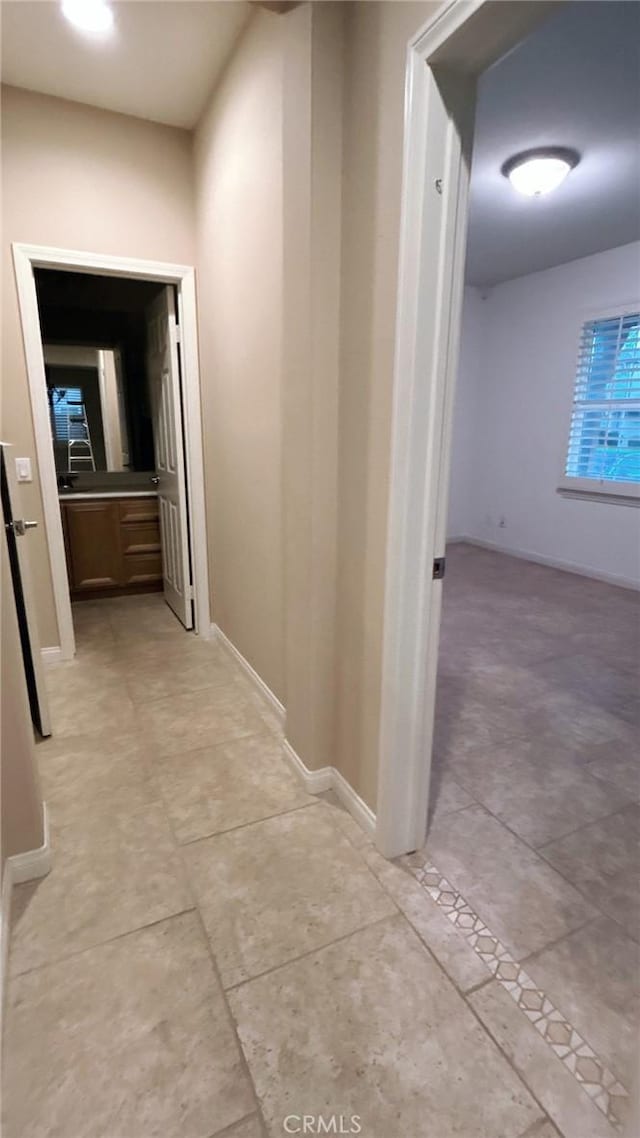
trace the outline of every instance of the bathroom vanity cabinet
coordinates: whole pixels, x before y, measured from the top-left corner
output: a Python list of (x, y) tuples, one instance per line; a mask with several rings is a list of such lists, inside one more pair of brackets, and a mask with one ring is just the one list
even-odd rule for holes
[(69, 495), (60, 500), (71, 600), (100, 596), (114, 596), (162, 589), (162, 559), (157, 496), (101, 496)]

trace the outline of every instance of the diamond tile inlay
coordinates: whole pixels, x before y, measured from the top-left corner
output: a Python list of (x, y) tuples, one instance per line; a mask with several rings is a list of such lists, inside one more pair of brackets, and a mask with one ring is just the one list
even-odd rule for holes
[(602, 1071), (599, 1065), (593, 1059), (586, 1057), (581, 1057), (577, 1060), (576, 1067), (576, 1074), (579, 1079), (589, 1083), (596, 1084), (600, 1082), (602, 1077)]
[(512, 980), (516, 979), (518, 972), (518, 967), (516, 964), (506, 963), (502, 962), (498, 966), (495, 974), (498, 979), (505, 980)]
[(495, 952), (497, 942), (492, 938), (483, 935), (478, 937), (475, 947), (480, 954), (491, 954)]
[(568, 1024), (560, 1022), (551, 1022), (546, 1031), (546, 1036), (547, 1040), (554, 1044), (566, 1046), (570, 1039), (571, 1033), (571, 1029)]
[(489, 970), (514, 1001), (615, 1129), (621, 1130), (620, 1108), (622, 1100), (628, 1099), (628, 1092), (582, 1038), (502, 944), (484, 924), (478, 915), (436, 867), (427, 863), (424, 854), (417, 853), (401, 859), (435, 902), (440, 906), (484, 962)]
[(541, 1010), (543, 1003), (543, 996), (541, 992), (524, 991), (521, 998), (521, 1006), (529, 1010)]

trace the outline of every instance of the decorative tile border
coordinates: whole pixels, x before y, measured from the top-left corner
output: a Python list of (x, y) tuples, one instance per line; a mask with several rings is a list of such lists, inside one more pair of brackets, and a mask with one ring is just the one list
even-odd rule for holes
[(514, 1001), (531, 1022), (556, 1055), (572, 1074), (615, 1129), (622, 1129), (620, 1114), (621, 1102), (629, 1097), (626, 1090), (581, 1036), (486, 925), (451, 883), (431, 864), (419, 854), (400, 859), (465, 938), (500, 984), (507, 990)]

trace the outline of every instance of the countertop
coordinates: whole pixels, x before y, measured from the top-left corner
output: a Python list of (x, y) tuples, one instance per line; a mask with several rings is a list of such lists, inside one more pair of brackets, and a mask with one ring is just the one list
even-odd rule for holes
[(132, 498), (157, 497), (157, 490), (127, 490), (123, 489), (118, 491), (81, 491), (59, 492), (58, 496), (60, 501), (73, 500), (95, 499)]

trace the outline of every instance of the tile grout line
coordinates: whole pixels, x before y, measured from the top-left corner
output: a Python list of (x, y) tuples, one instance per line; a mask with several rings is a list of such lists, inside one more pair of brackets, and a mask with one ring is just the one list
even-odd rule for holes
[(202, 686), (190, 687), (181, 690), (175, 691), (168, 695), (158, 695), (141, 699), (134, 698), (131, 694), (129, 677), (125, 675), (124, 680), (129, 697), (136, 708), (165, 702), (172, 698), (178, 698), (192, 694), (201, 694), (207, 691), (214, 691), (219, 688), (226, 687), (240, 687), (239, 678), (232, 674), (207, 683)]
[[(324, 944), (318, 945), (298, 955), (227, 987), (224, 986), (211, 940), (207, 932), (199, 901), (194, 893), (195, 909), (211, 961), (213, 969), (223, 995), (226, 1009), (249, 1080), (256, 1101), (257, 1113), (266, 1134), (267, 1129), (262, 1109), (262, 1105), (255, 1086), (248, 1061), (243, 1048), (239, 1029), (228, 998), (228, 993), (234, 992), (256, 980), (261, 979), (327, 948), (340, 943), (359, 933), (386, 921), (394, 919), (399, 915), (403, 917), (396, 903), (390, 898), (397, 912), (386, 914), (374, 921), (358, 927)], [(342, 836), (351, 849), (357, 852), (353, 844), (338, 827), (334, 827), (338, 836)], [(282, 812), (278, 817), (297, 812), (298, 808)], [(236, 829), (243, 829), (259, 823), (262, 819), (256, 822), (248, 823)], [(321, 807), (321, 802), (317, 800), (302, 808), (316, 805)], [(368, 872), (377, 883), (374, 873), (365, 865)]]
[(9, 983), (47, 968), (59, 965), (92, 951), (98, 950), (114, 943), (163, 923), (196, 911), (197, 907), (195, 903), (173, 913), (166, 914), (153, 920), (93, 943), (84, 947), (42, 962), (24, 970), (13, 972), (9, 968), (8, 979)]
[(550, 949), (554, 949), (568, 939), (578, 932), (582, 933), (592, 925), (603, 919), (603, 915), (597, 914), (597, 915), (578, 925), (554, 939), (539, 948), (533, 950), (521, 958), (520, 964), (527, 964), (536, 960), (543, 953)]
[[(461, 994), (466, 1006), (481, 1029), (493, 1043), (526, 1091), (541, 1111), (541, 1118), (534, 1121), (521, 1138), (525, 1138), (529, 1131), (547, 1121), (560, 1133), (549, 1111), (542, 1102), (539, 1096), (529, 1084), (524, 1071), (520, 1070), (514, 1060), (498, 1037), (494, 1034), (490, 1026), (483, 1021), (473, 1005), (462, 992)], [(474, 991), (478, 991), (484, 985), (477, 985)], [(491, 983), (491, 976), (487, 982)]]
[[(499, 816), (494, 813), (483, 803), (477, 800), (454, 812), (458, 814), (466, 810), (479, 807), (483, 810), (518, 841), (524, 845), (528, 850), (541, 859), (545, 866), (554, 872), (584, 900), (591, 906), (599, 917), (605, 917), (615, 921), (632, 939), (636, 939), (626, 929), (617, 918), (601, 909), (588, 894), (571, 880), (565, 873), (552, 863), (544, 853), (544, 846), (536, 847), (532, 845)], [(565, 838), (573, 835), (588, 827), (608, 820), (638, 804), (630, 800), (603, 817), (586, 822), (567, 834), (553, 839), (545, 845), (550, 845)]]
[[(153, 758), (149, 758), (147, 779), (157, 796), (154, 800), (160, 805), (172, 837), (176, 850), (182, 850), (201, 842), (251, 826), (275, 817), (279, 817), (316, 804), (317, 799), (310, 794), (310, 801), (263, 817), (259, 817), (224, 830), (216, 830), (185, 841), (179, 841), (160, 783), (160, 777)], [(210, 748), (201, 746), (183, 754), (194, 754), (201, 751), (214, 750), (240, 742), (245, 742), (250, 739), (264, 739), (270, 742), (274, 741), (281, 747), (281, 741), (265, 726), (263, 731), (213, 744)], [(162, 756), (162, 761), (175, 759), (179, 756)], [(285, 763), (283, 754), (277, 755)]]
[[(615, 922), (622, 931), (632, 939), (637, 941), (637, 936), (629, 932), (626, 926), (614, 915), (602, 909), (582, 886), (578, 886), (566, 873), (555, 865), (544, 852), (544, 846), (536, 848), (532, 846), (505, 822), (482, 806), (492, 817), (519, 841), (523, 843), (530, 851), (541, 858), (545, 866), (551, 869), (585, 901), (586, 901), (600, 918), (604, 917)], [(639, 804), (631, 801), (619, 807), (611, 813), (601, 818), (586, 822), (575, 830), (546, 844), (548, 846), (557, 841), (563, 841), (565, 837), (572, 836), (584, 829), (608, 820)]]
[(231, 745), (237, 741), (245, 742), (249, 739), (261, 739), (264, 737), (273, 737), (268, 728), (265, 726), (264, 730), (252, 732), (251, 734), (223, 741), (190, 748), (174, 755), (160, 755), (154, 758), (150, 758), (150, 763), (154, 765), (161, 764), (172, 759), (180, 758), (203, 751), (212, 752), (227, 746)]
[[(386, 884), (378, 878), (372, 867), (368, 866), (373, 875), (396, 908), (398, 916), (407, 924), (447, 983), (451, 984), (477, 1022), (480, 1029), (493, 1043), (516, 1078), (539, 1108), (541, 1112), (542, 1118), (537, 1120), (536, 1124), (549, 1118), (548, 1112), (542, 1103), (499, 1040), (493, 1035), (489, 1028), (480, 1018), (476, 1010), (468, 1000), (468, 996), (491, 982), (492, 977), (488, 976), (486, 980), (474, 986), (465, 992), (453, 976), (448, 973), (434, 951), (421, 934), (408, 915), (403, 911)], [(362, 854), (362, 848), (354, 847), (363, 857), (363, 861), (367, 864), (366, 859)]]
[[(252, 730), (240, 735), (229, 736), (222, 739), (215, 746), (219, 746), (228, 745), (266, 734), (272, 738), (278, 739), (279, 738), (265, 723), (264, 728), (264, 732)], [(184, 754), (207, 749), (207, 743), (202, 746), (190, 748), (189, 752), (179, 749), (173, 750), (165, 753), (161, 753), (156, 757), (163, 761), (172, 759), (177, 760)], [(144, 734), (141, 727), (141, 733)]]
[[(376, 875), (372, 868), (369, 866), (367, 867), (372, 875), (378, 882), (378, 883), (389, 898), (392, 903), (394, 907), (398, 912), (404, 921), (412, 928), (414, 932), (418, 937), (420, 941), (425, 947), (434, 960), (439, 969), (443, 974), (447, 976), (448, 981), (452, 983), (456, 987), (457, 987), (456, 983), (452, 978), (447, 975), (443, 967), (438, 959), (434, 955), (432, 951), (426, 943), (425, 943), (420, 935), (411, 923), (410, 919), (404, 914), (395, 900), (389, 892), (383, 883), (377, 879)], [(216, 836), (216, 833), (211, 835), (206, 835), (202, 838), (196, 838), (189, 842), (181, 844), (177, 843), (174, 834), (174, 844), (179, 844), (177, 848), (184, 848), (184, 846), (189, 845), (202, 840), (206, 840), (208, 838)], [(353, 935), (362, 930), (356, 929), (346, 934), (342, 937), (337, 938), (337, 940), (329, 943), (325, 946), (320, 946), (320, 950), (321, 949), (325, 947), (329, 947), (330, 944), (337, 943)], [(483, 1030), (489, 1037), (493, 1039), (490, 1031), (482, 1022), (477, 1015), (472, 1007), (468, 1004), (475, 1017), (481, 1025)], [(241, 826), (237, 827), (232, 827), (230, 831), (221, 831), (224, 833), (233, 832), (233, 830), (238, 829), (246, 828), (246, 826), (253, 825), (259, 822), (268, 819), (258, 819), (254, 822), (250, 822), (246, 823)], [(489, 983), (490, 983), (493, 976), (493, 970), (487, 965), (491, 974), (487, 976), (487, 979), (482, 984), (478, 984), (472, 991), (475, 991)], [(217, 967), (210, 942), (205, 930), (205, 939), (207, 944), (214, 963), (214, 969), (218, 975)], [(256, 979), (259, 977), (252, 977), (247, 980), (239, 982), (240, 983), (236, 985), (232, 985), (228, 991), (231, 991), (254, 979)], [(216, 1132), (224, 1134), (228, 1129), (231, 1133), (235, 1127), (245, 1120), (244, 1118), (230, 1125), (230, 1127), (221, 1132)], [(284, 965), (280, 965), (276, 966), (272, 969), (268, 970), (264, 973), (260, 973), (259, 976), (263, 976), (284, 966), (289, 963), (292, 963), (292, 961), (287, 961)], [(293, 811), (300, 808), (293, 808), (293, 809), (280, 812), (278, 815), (271, 815), (268, 817), (276, 817), (284, 815), (284, 814), (293, 813)], [(198, 923), (202, 924), (202, 916), (198, 905), (196, 901), (195, 909), (200, 919)], [(391, 919), (391, 913), (386, 917), (380, 918), (376, 921), (371, 923), (374, 925), (388, 919)], [(319, 950), (317, 948), (301, 955), (300, 957), (294, 958), (294, 960), (301, 959), (305, 956), (309, 955), (314, 952)], [(160, 803), (161, 803), (166, 815), (166, 805), (161, 795), (160, 796)], [(177, 913), (165, 918), (159, 918), (162, 920), (172, 919), (173, 916), (178, 916), (182, 913)], [(535, 853), (537, 853), (546, 860), (541, 852), (533, 847), (531, 847)], [(221, 989), (225, 997), (225, 1002), (228, 1004), (226, 1000), (226, 990), (223, 988), (221, 982), (220, 985)], [(516, 1071), (520, 1080), (526, 1083), (522, 1076), (518, 1073), (516, 1068), (512, 1068)], [(127, 933), (123, 933), (125, 934), (120, 934), (116, 937), (111, 939), (120, 939), (121, 936), (130, 935)], [(521, 737), (518, 735), (514, 736), (510, 736), (506, 742), (510, 741), (512, 738), (515, 739)], [(465, 993), (461, 991), (460, 993), (466, 1001), (466, 996), (471, 993)], [(496, 1045), (504, 1055), (503, 1049), (496, 1040)], [(486, 812), (490, 814), (493, 813), (485, 808), (482, 803), (477, 803), (484, 809), (488, 811)], [(505, 829), (509, 829), (501, 819), (497, 819), (501, 825), (505, 825)], [(548, 1117), (548, 1112), (541, 1107), (543, 1113), (545, 1117)], [(617, 810), (612, 812), (612, 814), (618, 813), (625, 807), (621, 807)], [(186, 909), (180, 912), (189, 912), (193, 911), (193, 909)], [(271, 733), (265, 724), (265, 732), (270, 734)], [(352, 841), (351, 844), (356, 851), (358, 848)], [(348, 837), (348, 835), (344, 835), (344, 833), (338, 826), (338, 831), (343, 833), (343, 837), (344, 836)], [(537, 1097), (527, 1088), (534, 1099)], [(254, 1117), (250, 1114), (245, 1116), (245, 1118)], [(462, 807), (457, 811), (455, 813), (459, 812), (459, 810), (466, 809), (466, 807)], [(169, 824), (170, 829), (172, 828), (170, 821), (167, 817)], [(589, 825), (593, 823), (588, 822), (583, 825)], [(473, 946), (474, 947), (474, 951), (478, 952), (478, 949)], [(233, 1023), (233, 1016), (229, 1012)], [(116, 641), (119, 647), (119, 642), (116, 637)], [(151, 924), (155, 924), (160, 922), (151, 922)], [(520, 839), (518, 840), (524, 841), (517, 835), (516, 836)], [(557, 939), (560, 940), (565, 939), (562, 937)], [(529, 958), (528, 956), (523, 959), (528, 960)], [(132, 933), (138, 930), (131, 930)], [(585, 923), (588, 924), (592, 922), (590, 921)], [(483, 963), (487, 964), (486, 959)], [(308, 803), (306, 805), (310, 805), (313, 803)], [(596, 918), (592, 918), (591, 920), (598, 919)], [(471, 797), (475, 799), (475, 795)], [(576, 829), (580, 829), (583, 827), (579, 827)], [(140, 926), (143, 928), (148, 926)], [(364, 926), (365, 928), (372, 926)], [(488, 929), (484, 931), (488, 933)], [(513, 1067), (513, 1063), (509, 1064)], [(573, 933), (577, 930), (572, 930)], [(567, 936), (572, 934), (568, 933)], [(87, 951), (86, 950), (79, 950), (81, 951)], [(452, 811), (447, 813), (453, 813)], [(563, 876), (560, 873), (559, 876)], [(579, 927), (585, 927), (584, 925)], [(461, 929), (457, 930), (461, 932)], [(532, 956), (536, 954), (530, 954)], [(242, 1052), (241, 1046), (240, 1044), (240, 1048)], [(534, 1124), (538, 1126), (538, 1123)], [(527, 845), (526, 841), (524, 844)], [(245, 1055), (242, 1051), (243, 1056)], [(479, 952), (478, 954), (482, 956)], [(507, 1056), (507, 1061), (509, 1061)], [(613, 816), (609, 815), (608, 817)], [(594, 821), (598, 821), (597, 819)], [(492, 816), (496, 817), (495, 815)]]
[[(541, 844), (540, 846), (529, 846), (550, 864), (544, 852), (547, 847), (563, 841), (567, 838), (572, 837), (576, 834), (589, 827), (609, 820), (619, 814), (638, 804), (634, 801), (630, 800), (621, 804), (609, 813), (585, 822), (568, 832)], [(604, 781), (598, 779), (585, 770), (586, 775), (595, 781)]]
[[(260, 1122), (262, 1129), (266, 1133), (266, 1125), (261, 1103), (247, 1058), (243, 1048), (238, 1025), (233, 1014), (222, 980), (218, 965), (199, 905), (196, 905), (195, 911), (200, 929), (211, 964), (212, 970), (221, 994), (228, 1022), (237, 1047), (241, 1067), (246, 1077), (254, 1099), (255, 1111)], [(237, 1126), (244, 1119), (240, 1119), (231, 1125)]]
[(201, 842), (205, 842), (249, 828), (274, 819), (284, 817), (316, 806), (317, 802), (312, 799), (312, 801), (278, 811), (276, 813), (258, 817), (249, 821), (242, 823), (224, 830), (219, 830), (182, 842), (176, 838), (178, 849), (187, 849)]
[(520, 1138), (536, 1138), (536, 1135), (540, 1135), (541, 1126), (549, 1123), (556, 1132), (555, 1124), (552, 1121), (547, 1112), (545, 1112), (545, 1117), (541, 1120), (536, 1120), (530, 1124), (524, 1132), (517, 1137)]
[(224, 992), (235, 992), (249, 984), (262, 979), (318, 953), (335, 946), (358, 934), (373, 928), (386, 921), (395, 920), (399, 915), (404, 918), (404, 914), (397, 912), (390, 912), (369, 922), (354, 928), (334, 939), (315, 946), (293, 957), (287, 959), (263, 971), (239, 981), (225, 988)]
[[(490, 983), (492, 979), (491, 975), (484, 981), (465, 991), (454, 977), (448, 973), (440, 960), (407, 914), (402, 908), (385, 882), (381, 880), (365, 856), (365, 850), (374, 846), (369, 837), (363, 845), (356, 845), (348, 834), (332, 820), (336, 832), (345, 836), (368, 869), (370, 873), (396, 909), (396, 914), (411, 930), (419, 942), (447, 983), (451, 984), (477, 1023), (481, 1031), (491, 1040), (518, 1081), (541, 1111), (541, 1119), (536, 1120), (535, 1126), (542, 1121), (550, 1120), (549, 1112), (541, 1101), (502, 1044), (493, 1034), (488, 1026), (481, 1019), (473, 1005), (468, 1000), (469, 995)], [(375, 924), (390, 918), (380, 918)]]
[[(193, 902), (189, 907), (179, 912), (108, 939), (69, 955), (72, 957), (120, 939), (166, 920), (170, 920), (185, 913), (195, 913), (205, 948), (211, 964), (212, 971), (219, 988), (229, 1025), (236, 1043), (240, 1064), (252, 1093), (255, 1109), (239, 1118), (221, 1131), (214, 1132), (211, 1138), (233, 1133), (234, 1128), (247, 1119), (253, 1117), (257, 1118), (262, 1132), (266, 1132), (266, 1126), (259, 1099), (240, 1039), (236, 1023), (229, 1004), (209, 938), (207, 934), (199, 904), (188, 875), (182, 854), (185, 845), (178, 842), (168, 811), (167, 805), (154, 772), (152, 761), (150, 761), (147, 777), (157, 796), (154, 800), (161, 811), (173, 849), (179, 858), (182, 879)], [(236, 742), (238, 738), (262, 737), (263, 732), (254, 731), (244, 735), (220, 741), (215, 746), (222, 746), (228, 743)], [(143, 732), (137, 724), (135, 733), (141, 748), (147, 751), (148, 744), (143, 739)], [(137, 713), (139, 707), (133, 702), (125, 677), (125, 685), (128, 697)], [(18, 975), (24, 975), (58, 961), (45, 963)], [(272, 735), (265, 723), (264, 734), (268, 736)], [(118, 638), (113, 627), (112, 631), (118, 643)], [(196, 750), (204, 748), (192, 748)], [(69, 956), (61, 958), (69, 959)]]
[[(257, 1119), (262, 1136), (264, 1132), (263, 1118), (259, 1109), (246, 1115), (225, 1127), (221, 1130), (214, 1132), (206, 1137), (209, 1138), (233, 1138), (234, 1133), (237, 1132), (237, 1128), (254, 1119)], [(520, 1138), (527, 1138), (526, 1134)]]
[[(468, 791), (458, 782), (459, 787), (472, 798), (473, 802), (439, 813), (437, 816), (439, 819), (448, 817), (467, 809), (471, 806), (481, 806), (482, 804)], [(437, 803), (434, 809), (430, 814), (428, 818), (427, 831), (428, 832), (432, 824), (436, 819)]]
[[(511, 826), (501, 815), (497, 814), (488, 806), (472, 793), (456, 773), (451, 776), (474, 801), (453, 811), (447, 811), (447, 814), (458, 813), (475, 805), (479, 806), (515, 837), (534, 853), (542, 857), (561, 876), (565, 876), (549, 862), (543, 852), (546, 847), (574, 835), (587, 827), (606, 821), (618, 814), (637, 804), (637, 800), (630, 799), (626, 802), (621, 803), (608, 813), (585, 821), (581, 823), (573, 829), (558, 835), (538, 846), (534, 845)], [(582, 772), (595, 784), (606, 781), (590, 773), (588, 769), (589, 763), (580, 764)], [(527, 739), (526, 735), (518, 735), (498, 742), (496, 746), (503, 747), (509, 743)], [(567, 877), (563, 878), (575, 889), (578, 889)], [(615, 784), (607, 782), (607, 786), (617, 790)]]
[[(241, 1066), (251, 1090), (255, 1106), (255, 1111), (230, 1125), (227, 1132), (232, 1133), (234, 1128), (248, 1117), (256, 1116), (262, 1133), (267, 1134), (267, 1129), (261, 1103), (247, 1058), (243, 1048), (238, 1026), (232, 1011), (222, 979), (211, 941), (206, 928), (199, 900), (188, 873), (183, 851), (188, 847), (207, 837), (183, 844), (179, 843), (173, 827), (166, 802), (157, 782), (161, 808), (181, 864), (182, 874), (194, 903), (194, 910), (214, 976), (218, 984), (230, 1029), (235, 1040)], [(258, 738), (270, 733), (265, 725), (265, 732), (253, 732), (241, 738)], [(225, 746), (224, 741), (215, 746)], [(223, 1138), (225, 1130), (220, 1137)], [(216, 1138), (215, 1134), (210, 1138)]]
[(504, 988), (561, 1062), (614, 1128), (621, 1130), (621, 1123), (616, 1112), (615, 1099), (628, 1099), (628, 1091), (532, 979), (449, 881), (427, 860), (422, 867), (404, 863), (424, 890), (443, 911), (467, 942), (480, 957), (495, 980)]

